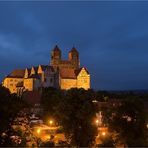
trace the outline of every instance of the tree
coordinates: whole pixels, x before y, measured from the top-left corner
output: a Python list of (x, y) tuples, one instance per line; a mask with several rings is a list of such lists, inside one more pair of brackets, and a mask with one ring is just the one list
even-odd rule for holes
[[(6, 133), (9, 134), (11, 130), (11, 126), (19, 111), (23, 109), (25, 106), (26, 108), (26, 103), (20, 98), (18, 97), (14, 94), (10, 94), (9, 90), (6, 88), (2, 86), (0, 86), (0, 146), (7, 146), (4, 144), (9, 143), (7, 137), (7, 139), (3, 138), (4, 136), (9, 137), (9, 135), (6, 135)], [(10, 144), (9, 146), (11, 146)], [(8, 141), (5, 141), (6, 140)]]
[(74, 88), (69, 90), (65, 93), (65, 97), (60, 101), (59, 106), (57, 106), (56, 114), (58, 118), (61, 125), (62, 125), (67, 138), (68, 139), (71, 146), (76, 146), (87, 147), (92, 145), (95, 139), (96, 133), (97, 135), (97, 130), (96, 126), (93, 125), (93, 119), (95, 116), (95, 110), (94, 106), (92, 102), (93, 98), (92, 97), (92, 93), (91, 91), (87, 91), (83, 89), (78, 89)]
[(46, 121), (50, 120), (49, 119), (49, 117), (56, 119), (55, 112), (58, 105), (61, 101), (63, 97), (63, 91), (55, 88), (50, 87), (48, 88), (43, 88), (42, 93), (41, 103), (43, 107), (43, 119)]
[(130, 147), (137, 147), (148, 146), (147, 141), (147, 133), (148, 131), (146, 127), (146, 116), (144, 107), (142, 101), (137, 99), (127, 99), (129, 100), (122, 101), (121, 106), (117, 107), (115, 111), (112, 114), (111, 119), (110, 117), (109, 127), (110, 131), (112, 134), (112, 136), (116, 144), (122, 145)]

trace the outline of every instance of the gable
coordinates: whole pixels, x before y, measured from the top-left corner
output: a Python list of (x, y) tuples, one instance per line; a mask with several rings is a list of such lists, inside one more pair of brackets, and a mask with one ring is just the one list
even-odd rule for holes
[(88, 76), (89, 74), (88, 70), (87, 69), (83, 67), (83, 69), (82, 67), (77, 75), (78, 77), (80, 76), (84, 77), (82, 76)]

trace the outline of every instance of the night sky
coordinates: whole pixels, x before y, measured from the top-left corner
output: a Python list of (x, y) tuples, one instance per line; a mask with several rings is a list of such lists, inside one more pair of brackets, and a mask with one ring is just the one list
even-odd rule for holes
[(49, 64), (51, 51), (56, 44), (59, 46), (62, 51), (63, 58), (66, 59), (68, 55), (68, 51), (74, 46), (77, 48), (80, 54), (80, 58), (81, 66), (87, 67), (91, 75), (91, 87), (98, 90), (115, 90), (148, 89), (148, 1), (139, 2), (137, 1), (121, 1), (113, 1), (115, 2), (107, 1), (103, 2), (99, 1), (90, 2), (78, 1), (72, 2), (68, 1), (62, 2), (41, 1), (35, 2), (23, 2), (19, 1), (13, 2), (9, 1), (5, 2), (0, 1), (0, 80), (1, 80), (14, 69), (35, 66), (42, 64)]

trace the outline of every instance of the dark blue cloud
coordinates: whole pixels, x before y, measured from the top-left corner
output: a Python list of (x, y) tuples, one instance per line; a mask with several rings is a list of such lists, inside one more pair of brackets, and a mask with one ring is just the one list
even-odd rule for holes
[(1, 0), (0, 5), (0, 67), (1, 79), (13, 69), (20, 68), (31, 67), (32, 65), (45, 64), (49, 63), (51, 50), (57, 43), (62, 50), (63, 56), (66, 59), (68, 52), (74, 44), (79, 50), (80, 54), (81, 65), (88, 67), (91, 74), (91, 84), (93, 88), (98, 89), (148, 89), (148, 81), (147, 77), (148, 73), (147, 65), (148, 61), (147, 54), (148, 56), (148, 47), (147, 43), (148, 39), (148, 21), (147, 17), (148, 11), (148, 2), (129, 1), (104, 1), (82, 2), (67, 1), (63, 2), (57, 1), (56, 2), (50, 1), (31, 1), (26, 2), (17, 1), (13, 2), (9, 1), (5, 2)]

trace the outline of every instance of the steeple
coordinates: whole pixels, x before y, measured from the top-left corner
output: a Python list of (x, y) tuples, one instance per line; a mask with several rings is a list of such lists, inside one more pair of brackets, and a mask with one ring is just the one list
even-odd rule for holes
[(54, 46), (53, 51), (60, 51), (59, 47), (57, 46), (59, 45), (55, 45), (55, 48)]
[(77, 49), (73, 46), (71, 50), (69, 52), (73, 53), (77, 53), (78, 55), (78, 53)]
[(71, 61), (73, 65), (77, 68), (79, 68), (79, 64), (80, 66), (79, 61), (79, 54), (76, 48), (73, 46), (71, 50), (70, 49), (68, 57), (69, 61)]
[(69, 52), (69, 60), (79, 59), (79, 54), (76, 48), (74, 46)]
[(56, 45), (53, 49), (52, 52), (52, 54), (51, 57), (52, 55), (51, 59), (61, 59), (61, 52), (60, 48)]
[(61, 58), (61, 52), (60, 48), (56, 45), (53, 49), (51, 55), (51, 61), (50, 65), (54, 66), (55, 65), (56, 65), (60, 62)]
[(28, 78), (29, 74), (27, 67), (25, 70), (24, 78)]
[(35, 68), (33, 66), (31, 69), (31, 74), (29, 75), (32, 75), (36, 73), (35, 70)]

